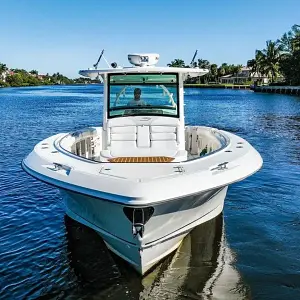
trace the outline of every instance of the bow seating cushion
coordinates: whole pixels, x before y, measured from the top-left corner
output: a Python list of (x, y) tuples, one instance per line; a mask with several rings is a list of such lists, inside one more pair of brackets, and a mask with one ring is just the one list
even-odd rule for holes
[(152, 125), (150, 128), (150, 132), (153, 133), (176, 133), (176, 127), (174, 126), (162, 126)]
[(143, 157), (147, 156), (149, 157), (158, 156), (177, 157), (178, 155), (182, 156), (186, 155), (184, 151), (179, 151), (178, 137), (177, 134), (179, 124), (177, 119), (165, 118), (158, 118), (150, 121), (149, 124), (145, 123), (140, 124), (139, 120), (123, 118), (125, 120), (117, 119), (109, 120), (107, 128), (107, 138), (108, 144), (107, 149), (101, 151), (101, 156), (104, 160), (115, 157)]
[(116, 127), (111, 127), (110, 130), (111, 134), (118, 133), (118, 134), (125, 133), (132, 134), (136, 134), (136, 126), (114, 126)]
[(137, 139), (136, 134), (134, 133), (112, 133), (111, 136), (111, 141), (136, 141)]
[(161, 132), (157, 133), (151, 133), (150, 137), (151, 141), (176, 141), (176, 135), (175, 133), (165, 132)]

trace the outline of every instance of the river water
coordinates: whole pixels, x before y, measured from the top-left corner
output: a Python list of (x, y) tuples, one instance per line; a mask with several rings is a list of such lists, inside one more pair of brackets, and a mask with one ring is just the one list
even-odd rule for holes
[(286, 95), (262, 94), (241, 90), (186, 89), (186, 122), (192, 125), (203, 125), (215, 127), (233, 132), (248, 140), (262, 155), (264, 162), (263, 168), (256, 174), (243, 181), (230, 186), (225, 202), (225, 207), (222, 215), (196, 228), (186, 239), (178, 251), (159, 264), (156, 269), (142, 280), (128, 265), (108, 251), (99, 236), (93, 231), (66, 217), (61, 197), (56, 189), (30, 177), (21, 168), (20, 162), (40, 140), (60, 132), (67, 132), (88, 126), (100, 126), (102, 117), (102, 87), (97, 85), (84, 86), (69, 86), (10, 88), (0, 89), (0, 270), (0, 299), (244, 299), (300, 299), (300, 98)]

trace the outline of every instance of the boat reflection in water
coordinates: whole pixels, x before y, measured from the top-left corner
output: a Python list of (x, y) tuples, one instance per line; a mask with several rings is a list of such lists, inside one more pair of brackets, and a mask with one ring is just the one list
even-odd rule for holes
[(243, 283), (240, 275), (234, 265), (235, 259), (233, 253), (227, 245), (224, 228), (223, 214), (197, 227), (187, 236), (176, 252), (170, 255), (159, 264), (147, 275), (142, 278), (120, 258), (108, 251), (101, 239), (94, 231), (80, 224), (66, 216), (65, 221), (68, 237), (68, 247), (70, 266), (78, 277), (77, 287), (67, 294), (78, 297), (108, 297), (112, 299), (229, 299), (250, 299), (250, 289)]

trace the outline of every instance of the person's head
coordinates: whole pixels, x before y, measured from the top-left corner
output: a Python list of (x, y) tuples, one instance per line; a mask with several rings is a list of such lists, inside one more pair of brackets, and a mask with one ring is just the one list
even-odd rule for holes
[(139, 88), (135, 88), (134, 93), (134, 99), (136, 100), (140, 100), (141, 93), (141, 89)]

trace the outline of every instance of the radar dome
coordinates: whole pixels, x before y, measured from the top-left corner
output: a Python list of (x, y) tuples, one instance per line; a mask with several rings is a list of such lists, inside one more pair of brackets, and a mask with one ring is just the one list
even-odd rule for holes
[(159, 54), (151, 53), (149, 54), (128, 54), (128, 58), (129, 62), (133, 65), (142, 67), (145, 66), (151, 66), (156, 65), (159, 59)]

